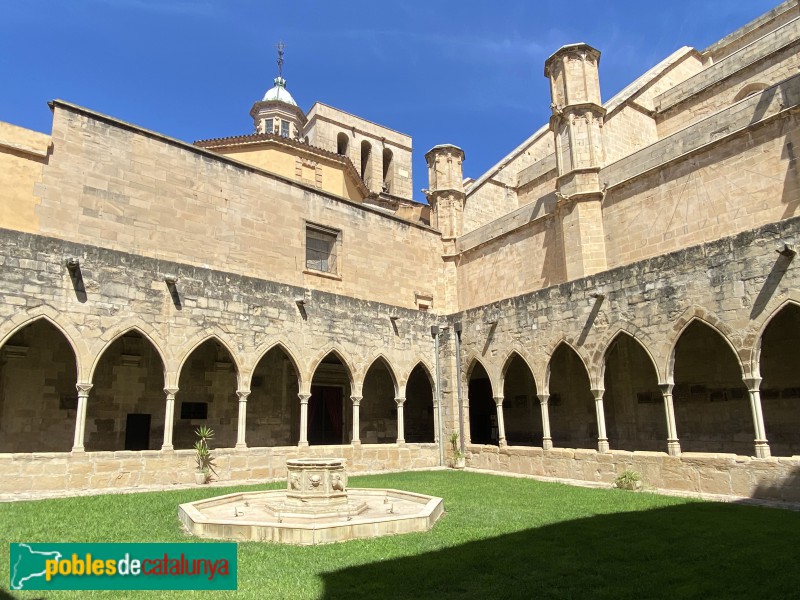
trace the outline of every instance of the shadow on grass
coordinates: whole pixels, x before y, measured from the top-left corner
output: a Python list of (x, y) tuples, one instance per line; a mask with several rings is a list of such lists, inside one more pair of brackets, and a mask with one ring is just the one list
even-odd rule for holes
[(479, 599), (502, 598), (704, 598), (788, 598), (800, 595), (800, 571), (796, 563), (796, 544), (800, 534), (800, 514), (789, 511), (728, 504), (700, 502), (645, 511), (599, 515), (472, 542), (429, 553), (378, 562), (324, 574), (324, 599), (394, 598)]

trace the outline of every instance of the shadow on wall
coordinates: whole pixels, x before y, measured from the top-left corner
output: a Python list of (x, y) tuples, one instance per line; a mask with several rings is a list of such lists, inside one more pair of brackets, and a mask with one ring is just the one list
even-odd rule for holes
[[(474, 598), (638, 598), (795, 598), (800, 587), (800, 569), (796, 568), (794, 544), (800, 532), (800, 514), (784, 510), (706, 502), (691, 502), (681, 505), (650, 510), (600, 515), (536, 528), (392, 560), (384, 560), (325, 574), (323, 599), (375, 599), (427, 598), (463, 600)], [(409, 548), (427, 543), (420, 537)], [(767, 572), (780, 576), (764, 577)]]
[(772, 482), (759, 485), (754, 488), (750, 497), (761, 499), (777, 500), (791, 502), (800, 502), (800, 467), (795, 467), (788, 476), (784, 478), (779, 482)]

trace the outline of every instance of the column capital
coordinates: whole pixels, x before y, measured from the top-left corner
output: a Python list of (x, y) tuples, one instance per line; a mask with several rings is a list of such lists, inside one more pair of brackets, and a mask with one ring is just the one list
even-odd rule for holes
[(674, 385), (673, 383), (658, 383), (658, 386), (662, 394), (666, 396), (671, 396)]
[(179, 388), (175, 387), (166, 387), (165, 386), (164, 391), (167, 396), (167, 399), (174, 399), (179, 390)]
[(537, 396), (539, 400), (541, 405), (547, 405), (549, 400), (550, 394), (537, 394)]
[(493, 399), (497, 407), (501, 407), (504, 401), (504, 396), (494, 396)]
[(88, 396), (89, 393), (93, 386), (93, 383), (76, 383), (76, 387), (79, 396)]
[(743, 378), (743, 381), (747, 388), (749, 392), (760, 391), (760, 386), (762, 379), (761, 377), (750, 377), (748, 378)]
[(311, 396), (311, 394), (306, 394), (302, 393), (298, 395), (301, 404), (308, 404), (308, 402)]
[(247, 390), (237, 390), (236, 394), (239, 398), (240, 403), (241, 402), (246, 402), (249, 395), (250, 395), (251, 391), (249, 389)]
[(364, 396), (360, 396), (352, 395), (350, 398), (354, 406), (360, 406), (360, 402), (362, 401), (363, 397)]
[(603, 399), (603, 397), (605, 390), (604, 388), (595, 388), (590, 390), (594, 397), (595, 401), (599, 401)]
[(396, 402), (398, 406), (402, 406), (405, 403), (406, 399), (405, 397), (395, 397), (395, 402)]

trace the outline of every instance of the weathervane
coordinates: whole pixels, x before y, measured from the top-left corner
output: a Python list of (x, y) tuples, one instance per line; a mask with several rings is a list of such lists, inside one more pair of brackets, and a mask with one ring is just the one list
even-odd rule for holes
[(279, 74), (278, 72), (279, 77), (282, 77), (282, 69), (284, 61), (284, 50), (285, 46), (283, 42), (279, 41), (276, 47), (278, 51), (278, 57), (277, 62), (278, 68)]

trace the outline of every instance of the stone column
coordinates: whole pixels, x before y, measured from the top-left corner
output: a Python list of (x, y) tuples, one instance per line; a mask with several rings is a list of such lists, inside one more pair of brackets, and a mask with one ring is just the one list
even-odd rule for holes
[(251, 390), (239, 390), (236, 392), (239, 399), (239, 407), (237, 433), (237, 440), (235, 448), (240, 449), (246, 449), (246, 414), (247, 400)]
[(499, 446), (504, 448), (507, 444), (504, 421), (503, 406), (504, 396), (498, 396), (493, 398), (496, 406), (497, 420), (498, 426)]
[(543, 437), (542, 446), (543, 450), (552, 450), (553, 445), (550, 428), (549, 411), (548, 403), (549, 399), (549, 394), (537, 394), (540, 402), (543, 430)]
[(86, 419), (89, 390), (93, 387), (91, 383), (78, 383), (76, 386), (78, 393), (78, 400), (74, 441), (72, 452), (84, 452), (84, 445), (85, 423)]
[(748, 389), (754, 426), (755, 438), (755, 456), (758, 458), (767, 458), (771, 456), (771, 451), (767, 440), (763, 418), (762, 406), (760, 396), (760, 384), (762, 380), (759, 376), (752, 378), (746, 378), (743, 380)]
[(307, 436), (308, 428), (308, 404), (311, 394), (301, 393), (298, 396), (300, 400), (300, 426), (298, 447), (304, 447), (309, 445)]
[(681, 452), (679, 440), (677, 434), (672, 393), (673, 388), (673, 384), (665, 383), (660, 383), (659, 387), (662, 393), (664, 400), (667, 428), (667, 443), (669, 456), (679, 456)]
[(351, 396), (352, 406), (352, 445), (361, 445), (360, 436), (360, 403), (363, 397), (361, 396)]
[(397, 405), (397, 444), (405, 444), (404, 431), (404, 404), (407, 398), (403, 397), (396, 397), (395, 401)]
[(178, 391), (178, 388), (163, 388), (166, 395), (164, 434), (163, 438), (162, 451), (174, 451), (173, 440), (174, 418), (174, 413), (175, 397)]
[(471, 444), (470, 407), (469, 397), (467, 398), (467, 402), (463, 403), (462, 410), (463, 408), (463, 440), (464, 444)]
[(592, 389), (591, 391), (594, 397), (595, 401), (596, 414), (598, 429), (598, 452), (604, 453), (609, 451), (610, 448), (607, 436), (603, 401), (604, 389)]
[(434, 398), (433, 403), (433, 416), (434, 438), (434, 443), (439, 444), (438, 411), (438, 403)]

